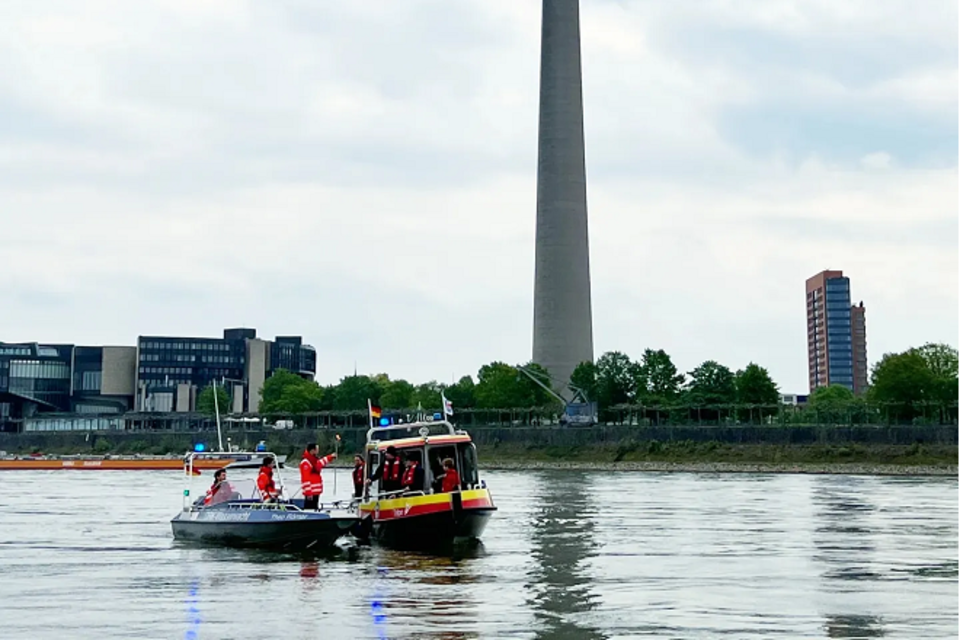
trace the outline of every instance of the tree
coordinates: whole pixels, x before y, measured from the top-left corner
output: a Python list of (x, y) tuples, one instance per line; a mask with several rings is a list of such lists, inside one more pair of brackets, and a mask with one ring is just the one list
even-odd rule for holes
[[(527, 374), (521, 373), (517, 367), (519, 375), (518, 381), (520, 386), (518, 398), (522, 400), (518, 407), (545, 407), (558, 405), (558, 401), (552, 394), (532, 380)], [(547, 369), (541, 365), (534, 362), (530, 362), (521, 366), (547, 387), (552, 388), (553, 382)]]
[(947, 405), (956, 404), (958, 396), (958, 350), (949, 345), (938, 343), (928, 343), (920, 347), (910, 350), (923, 358), (936, 380), (935, 387), (932, 392), (932, 400)]
[(815, 412), (818, 423), (846, 424), (854, 421), (854, 416), (858, 422), (864, 417), (864, 406), (861, 398), (854, 395), (853, 391), (844, 386), (835, 384), (823, 387), (819, 387), (812, 392), (807, 403), (807, 409)]
[(259, 406), (259, 413), (266, 414), (294, 414), (321, 411), (324, 407), (324, 390), (314, 381), (305, 379), (284, 369), (278, 369), (265, 381), (260, 393), (261, 399)]
[[(703, 363), (688, 374), (690, 378), (685, 389), (685, 399), (687, 403), (696, 407), (708, 407), (733, 404), (736, 399), (736, 384), (735, 377), (731, 370), (715, 361), (710, 360)], [(718, 420), (729, 413), (726, 409), (698, 409), (695, 413), (697, 419)]]
[(780, 401), (780, 393), (778, 387), (765, 368), (751, 362), (745, 369), (737, 372), (735, 378), (737, 402), (741, 404), (766, 405), (778, 405)]
[(875, 402), (886, 405), (887, 415), (894, 419), (908, 421), (924, 413), (924, 404), (938, 401), (939, 390), (937, 378), (922, 355), (915, 350), (910, 350), (899, 354), (885, 354), (873, 369), (871, 379), (870, 399)]
[[(755, 413), (760, 420), (767, 416), (776, 414), (780, 403), (780, 395), (778, 387), (765, 368), (751, 362), (745, 369), (737, 372), (735, 376), (736, 394), (737, 402), (742, 405), (760, 405), (760, 409)], [(740, 419), (752, 421), (755, 410), (751, 407), (741, 407), (740, 412)]]
[(366, 411), (368, 404), (368, 400), (374, 404), (379, 404), (382, 390), (377, 380), (365, 375), (354, 375), (343, 378), (336, 387), (333, 408), (340, 411)]
[(639, 366), (640, 372), (638, 379), (640, 386), (637, 391), (638, 400), (645, 405), (661, 405), (673, 403), (677, 400), (680, 394), (680, 390), (685, 378), (683, 374), (679, 374), (669, 355), (663, 349), (657, 350), (645, 349)]
[(595, 364), (590, 361), (585, 361), (578, 364), (571, 375), (570, 383), (584, 394), (589, 401), (597, 401), (597, 369)]
[(441, 409), (441, 392), (445, 389), (444, 385), (435, 381), (431, 381), (417, 386), (413, 395), (413, 404), (421, 405), (425, 411), (433, 411)]
[(598, 359), (596, 364), (597, 374), (597, 387), (598, 403), (603, 407), (612, 407), (617, 405), (630, 403), (635, 399), (638, 386), (638, 379), (642, 373), (638, 365), (622, 352), (607, 352)]
[[(218, 407), (221, 415), (232, 412), (231, 397), (224, 388), (220, 386), (209, 385), (200, 392), (197, 398), (196, 404), (198, 412), (211, 416), (215, 415)], [(216, 393), (216, 404), (214, 398), (214, 390)]]
[(476, 406), (475, 392), (476, 386), (471, 376), (463, 376), (456, 383), (445, 390), (446, 398), (453, 404), (454, 410), (472, 408)]
[(493, 362), (481, 367), (478, 373), (478, 381), (475, 391), (478, 408), (491, 408), (508, 409), (526, 406), (525, 388), (520, 382), (520, 372), (514, 367), (502, 362)]
[(415, 407), (413, 399), (415, 388), (411, 383), (405, 380), (399, 379), (394, 381), (388, 381), (387, 385), (380, 398), (380, 403), (383, 408), (396, 409), (405, 409)]
[(737, 393), (735, 377), (730, 369), (712, 360), (707, 360), (688, 374), (690, 378), (686, 386), (686, 393), (689, 403), (697, 405), (731, 404), (735, 402)]

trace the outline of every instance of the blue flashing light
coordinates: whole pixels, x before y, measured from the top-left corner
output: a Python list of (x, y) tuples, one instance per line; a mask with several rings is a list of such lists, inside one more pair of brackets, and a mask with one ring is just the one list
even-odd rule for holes
[(390, 425), (390, 419), (385, 417), (381, 417), (379, 422), (380, 426), (384, 427)]
[(197, 443), (194, 448), (195, 452), (204, 452), (205, 450), (205, 445), (202, 443)]
[(442, 420), (442, 416), (441, 413), (438, 412), (433, 414), (433, 419), (436, 420)]

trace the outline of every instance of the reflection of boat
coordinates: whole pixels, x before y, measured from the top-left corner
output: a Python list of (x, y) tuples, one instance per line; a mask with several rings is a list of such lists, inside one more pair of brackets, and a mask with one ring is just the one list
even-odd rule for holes
[[(223, 546), (285, 550), (317, 550), (329, 547), (359, 521), (355, 511), (340, 508), (336, 503), (330, 506), (321, 505), (318, 510), (302, 510), (303, 500), (296, 501), (281, 499), (275, 502), (263, 502), (260, 498), (253, 479), (226, 482), (216, 494), (222, 496), (221, 501), (205, 505), (203, 498), (192, 501), (189, 484), (193, 477), (192, 469), (195, 460), (212, 454), (192, 453), (187, 456), (185, 472), (188, 486), (184, 491), (184, 509), (170, 521), (175, 539)], [(251, 469), (259, 466), (258, 462), (270, 453), (259, 452), (247, 455), (247, 462), (231, 465), (228, 469)], [(277, 469), (274, 479), (282, 492), (282, 483)]]
[[(370, 429), (367, 436), (365, 468), (371, 473), (380, 463), (387, 448), (394, 447), (402, 455), (417, 460), (424, 472), (423, 486), (397, 492), (383, 492), (378, 478), (372, 478), (371, 492), (360, 504), (361, 520), (360, 533), (371, 533), (374, 539), (390, 546), (427, 548), (447, 544), (459, 539), (478, 539), (496, 508), (485, 483), (479, 480), (476, 449), (467, 432), (455, 429), (448, 421), (433, 421)], [(451, 493), (440, 492), (437, 484), (442, 474), (441, 461), (448, 458), (453, 460), (461, 481), (460, 487)]]
[[(141, 455), (80, 455), (9, 457), (0, 457), (0, 470), (183, 470), (185, 463), (184, 456)], [(252, 458), (248, 454), (231, 453), (210, 453), (208, 458), (194, 460), (194, 472), (219, 469), (227, 465), (248, 461)], [(277, 461), (282, 465), (287, 456), (280, 456)]]

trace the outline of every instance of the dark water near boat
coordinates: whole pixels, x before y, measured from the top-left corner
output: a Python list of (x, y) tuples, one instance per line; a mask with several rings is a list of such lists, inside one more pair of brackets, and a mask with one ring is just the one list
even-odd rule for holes
[[(251, 552), (183, 547), (173, 542), (168, 521), (180, 508), (181, 476), (173, 472), (5, 472), (0, 505), (0, 636), (6, 639), (205, 638), (642, 638), (956, 638), (958, 633), (958, 479), (761, 475), (625, 474), (594, 472), (489, 472), (484, 475), (500, 508), (479, 547), (433, 557), (364, 547), (356, 557), (306, 558)], [(343, 470), (337, 481), (342, 494), (348, 481)], [(325, 472), (328, 493), (332, 488), (332, 472)]]

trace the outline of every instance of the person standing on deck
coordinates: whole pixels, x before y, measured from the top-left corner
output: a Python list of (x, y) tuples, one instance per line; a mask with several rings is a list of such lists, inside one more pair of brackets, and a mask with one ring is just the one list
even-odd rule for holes
[(301, 490), (304, 497), (304, 509), (317, 509), (319, 505), (319, 499), (323, 491), (322, 469), (336, 458), (336, 454), (330, 454), (322, 458), (318, 458), (318, 445), (314, 443), (308, 443), (299, 466), (301, 478)]
[(402, 479), (402, 487), (406, 492), (423, 491), (424, 487), (424, 472), (414, 457), (409, 452), (405, 456), (405, 470)]
[(379, 493), (386, 493), (396, 492), (402, 488), (401, 463), (396, 448), (391, 445), (385, 451), (383, 461), (371, 477), (366, 480), (367, 485), (371, 483), (373, 478), (378, 478), (380, 481)]
[(360, 454), (356, 454), (354, 460), (355, 465), (352, 474), (355, 498), (361, 498), (363, 494), (365, 483), (364, 473), (365, 471), (365, 464), (363, 456)]

